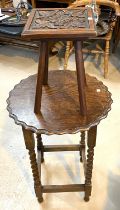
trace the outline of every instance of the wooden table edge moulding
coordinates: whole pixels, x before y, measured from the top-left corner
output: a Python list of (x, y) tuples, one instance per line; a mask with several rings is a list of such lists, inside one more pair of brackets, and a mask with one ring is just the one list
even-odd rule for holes
[[(111, 108), (112, 99), (111, 98), (111, 94), (105, 85), (94, 77), (85, 74), (82, 52), (81, 40), (88, 36), (83, 37), (83, 33), (76, 29), (75, 38), (72, 31), (70, 34), (69, 26), (70, 27), (80, 28), (80, 25), (74, 21), (82, 17), (81, 26), (84, 31), (86, 27), (84, 21), (87, 21), (87, 16), (84, 16), (84, 8), (78, 10), (69, 10), (65, 9), (61, 10), (56, 9), (50, 10), (33, 10), (28, 20), (28, 22), (23, 33), (27, 38), (27, 36), (33, 40), (40, 39), (40, 57), (38, 67), (38, 74), (30, 76), (19, 83), (14, 88), (9, 94), (7, 110), (9, 111), (9, 116), (14, 119), (15, 123), (22, 126), (22, 128), (25, 144), (29, 152), (30, 159), (34, 182), (34, 189), (39, 202), (43, 202), (43, 193), (73, 192), (78, 191), (85, 191), (84, 201), (88, 201), (91, 194), (92, 184), (91, 180), (92, 176), (94, 149), (96, 143), (97, 127), (100, 121), (106, 117)], [(81, 184), (51, 185), (42, 185), (41, 178), (41, 164), (44, 160), (44, 152), (60, 152), (63, 151), (79, 151), (80, 155), (80, 160), (83, 164), (85, 178), (85, 182)], [(56, 70), (48, 72), (48, 41), (55, 39), (55, 32), (57, 39), (61, 40), (66, 39), (74, 39), (76, 52), (76, 71), (62, 70)], [(49, 135), (55, 135), (71, 134), (81, 132), (80, 142), (78, 144), (68, 145), (44, 145), (42, 141), (42, 134)], [(67, 22), (72, 17), (72, 24), (66, 26), (66, 23), (63, 18), (59, 23), (55, 24), (54, 19), (60, 20), (59, 19), (61, 15), (65, 16)], [(35, 139), (37, 140), (38, 160), (37, 160), (35, 152)], [(54, 29), (54, 39), (53, 39), (51, 33), (47, 33)], [(64, 32), (64, 27), (67, 27), (66, 34), (62, 33), (62, 29)], [(95, 32), (91, 31), (95, 36)], [(54, 28), (54, 27), (58, 27), (58, 29)], [(87, 155), (86, 152), (86, 147), (87, 149)]]

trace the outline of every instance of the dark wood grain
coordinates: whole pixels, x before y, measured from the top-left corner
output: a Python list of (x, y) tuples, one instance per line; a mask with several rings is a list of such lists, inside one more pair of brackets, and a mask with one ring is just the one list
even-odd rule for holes
[(82, 37), (96, 36), (95, 25), (93, 18), (93, 13), (91, 8), (85, 8), (82, 7), (78, 9), (61, 8), (57, 9), (33, 9), (23, 31), (22, 35), (24, 38), (39, 39), (57, 39), (55, 38), (61, 39), (65, 39), (63, 38), (70, 39), (78, 39)]
[(45, 145), (44, 148), (44, 152), (54, 152), (69, 151), (80, 151), (82, 147), (81, 148), (79, 144), (73, 144), (71, 145)]
[(42, 92), (42, 88), (44, 77), (45, 74), (46, 76), (46, 71), (45, 73), (46, 67), (46, 62), (45, 62), (47, 47), (47, 42), (44, 41), (40, 43), (40, 54), (39, 58), (41, 59), (39, 59), (38, 70), (37, 80), (36, 87), (35, 102), (34, 109), (34, 111), (37, 115), (40, 111), (41, 105)]
[(60, 192), (58, 193), (63, 192), (75, 192), (79, 191), (77, 192), (84, 191), (85, 187), (85, 185), (83, 184), (71, 184), (69, 185), (44, 185), (42, 189), (43, 189), (43, 193), (55, 193)]
[(82, 45), (81, 41), (75, 41), (75, 52), (76, 64), (77, 76), (78, 90), (79, 94), (80, 108), (81, 115), (85, 116), (87, 113), (86, 101), (85, 90), (85, 84), (86, 86), (85, 81), (86, 81), (85, 74), (84, 65), (83, 56), (82, 49)]
[(75, 9), (77, 10), (71, 9), (53, 9), (45, 10), (47, 9), (36, 10), (33, 20), (30, 27), (30, 30), (37, 29), (45, 30), (52, 29), (73, 29), (84, 28), (88, 28), (89, 26), (87, 15), (87, 9), (85, 8), (83, 9)]
[(49, 71), (49, 82), (47, 86), (43, 86), (42, 102), (41, 106), (41, 110), (40, 114), (36, 114), (33, 112), (34, 106), (35, 93), (36, 75), (30, 76), (29, 78), (22, 80), (10, 93), (8, 101), (7, 99), (9, 115), (14, 119), (16, 124), (20, 124), (26, 128), (40, 134), (55, 134), (74, 133), (88, 129), (92, 126), (97, 125), (101, 120), (107, 116), (108, 112), (111, 108), (112, 98), (111, 100), (111, 95), (106, 86), (95, 78), (87, 75), (86, 77), (87, 81), (87, 86), (85, 87), (87, 111), (87, 115), (85, 117), (80, 115), (79, 106), (79, 100), (77, 84), (77, 80), (76, 73), (72, 71), (57, 71)]

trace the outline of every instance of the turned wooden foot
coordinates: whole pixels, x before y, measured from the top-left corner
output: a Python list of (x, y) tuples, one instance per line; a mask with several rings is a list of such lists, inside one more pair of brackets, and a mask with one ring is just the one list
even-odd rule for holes
[(27, 150), (28, 148), (30, 160), (32, 171), (34, 182), (34, 186), (36, 197), (37, 197), (39, 202), (42, 202), (43, 201), (42, 192), (42, 188), (40, 178), (40, 170), (39, 172), (37, 163), (36, 159), (35, 148), (35, 143), (34, 139), (33, 132), (24, 128), (25, 127), (22, 127), (24, 139), (26, 147)]
[(87, 147), (88, 145), (87, 156), (87, 165), (85, 177), (85, 195), (84, 199), (85, 201), (89, 201), (89, 198), (91, 194), (92, 184), (91, 180), (92, 178), (93, 161), (94, 153), (94, 149), (96, 142), (97, 126), (95, 126), (91, 128), (90, 129), (88, 132)]
[(43, 201), (43, 197), (37, 197), (39, 203), (42, 203)]
[(84, 199), (87, 203), (89, 200), (89, 196), (87, 197), (88, 196), (84, 197)]

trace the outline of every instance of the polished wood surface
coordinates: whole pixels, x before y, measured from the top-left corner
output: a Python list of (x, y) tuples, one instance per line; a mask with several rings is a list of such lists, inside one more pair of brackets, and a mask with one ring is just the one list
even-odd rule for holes
[(42, 97), (41, 111), (40, 114), (35, 114), (33, 110), (34, 110), (35, 89), (36, 83), (36, 75), (31, 76), (28, 78), (23, 80), (17, 85), (15, 87), (10, 93), (9, 99), (7, 100), (8, 104), (8, 108), (10, 115), (15, 121), (15, 123), (19, 124), (26, 128), (31, 130), (37, 133), (52, 134), (74, 133), (79, 131), (88, 129), (92, 126), (98, 124), (100, 120), (106, 117), (108, 112), (110, 109), (112, 101), (111, 96), (106, 86), (95, 78), (87, 75), (86, 80), (87, 78), (87, 84), (85, 88), (86, 98), (87, 112), (87, 116), (81, 116), (79, 108), (79, 99), (76, 73), (72, 71), (62, 71), (49, 71), (48, 85), (43, 86), (42, 91), (43, 92)]

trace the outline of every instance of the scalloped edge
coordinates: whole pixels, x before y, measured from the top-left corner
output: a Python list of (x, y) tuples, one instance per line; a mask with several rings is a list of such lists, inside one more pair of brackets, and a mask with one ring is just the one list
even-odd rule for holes
[[(10, 106), (10, 99), (12, 91), (16, 88), (16, 86), (23, 82), (25, 80), (33, 76), (34, 75), (30, 75), (30, 76), (26, 78), (21, 80), (18, 84), (15, 85), (13, 89), (9, 92), (9, 96), (6, 101), (7, 103), (7, 109), (9, 113), (9, 118), (10, 116), (13, 120), (14, 119), (15, 124), (23, 126), (25, 129), (30, 130), (35, 133), (39, 134), (52, 135), (57, 135), (70, 134), (74, 134), (82, 131), (86, 131), (90, 129), (90, 128), (99, 124), (101, 120), (106, 118), (108, 114), (111, 109), (111, 105), (113, 102), (112, 98), (111, 97), (112, 94), (109, 91), (107, 86), (103, 84), (103, 82), (98, 80), (95, 76), (91, 76), (89, 75), (91, 77), (95, 79), (101, 83), (104, 87), (105, 89), (108, 93), (108, 100), (109, 98), (108, 103), (109, 101), (108, 105), (101, 116), (97, 118), (98, 119), (93, 122), (94, 123), (87, 124), (89, 125), (82, 127), (77, 128), (79, 127), (77, 127), (73, 129), (69, 129), (61, 131), (52, 131), (44, 129), (38, 129), (30, 125), (29, 125), (22, 121), (18, 120), (17, 116), (12, 113), (12, 108)], [(58, 70), (61, 71), (63, 70)], [(65, 70), (68, 71), (70, 70)], [(87, 75), (89, 74), (85, 74)]]

